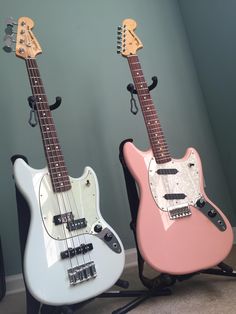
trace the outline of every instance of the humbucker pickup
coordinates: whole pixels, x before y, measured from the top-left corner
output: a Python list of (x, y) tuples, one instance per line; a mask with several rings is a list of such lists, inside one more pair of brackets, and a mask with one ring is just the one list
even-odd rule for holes
[(69, 269), (68, 270), (68, 275), (70, 283), (70, 285), (75, 285), (78, 283), (80, 283), (96, 277), (97, 275), (95, 265), (96, 264), (92, 261), (82, 265), (73, 267)]
[(69, 231), (72, 231), (84, 228), (87, 226), (87, 222), (85, 218), (80, 218), (82, 219), (78, 219), (72, 220), (67, 222), (67, 226), (66, 226)]
[(73, 212), (69, 212), (67, 213), (56, 215), (53, 217), (53, 221), (55, 225), (58, 225), (72, 221), (74, 217), (72, 213)]
[(87, 244), (82, 244), (79, 246), (75, 248), (68, 248), (68, 250), (66, 250), (60, 253), (62, 259), (69, 258), (71, 258), (75, 256), (75, 255), (84, 254), (92, 250), (93, 248), (92, 242)]

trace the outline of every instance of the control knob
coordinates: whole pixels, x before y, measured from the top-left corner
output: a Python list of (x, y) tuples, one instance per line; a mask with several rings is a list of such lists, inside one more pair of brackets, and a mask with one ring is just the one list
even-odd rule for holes
[(97, 223), (94, 227), (94, 230), (96, 233), (100, 233), (102, 230), (102, 225), (98, 224)]

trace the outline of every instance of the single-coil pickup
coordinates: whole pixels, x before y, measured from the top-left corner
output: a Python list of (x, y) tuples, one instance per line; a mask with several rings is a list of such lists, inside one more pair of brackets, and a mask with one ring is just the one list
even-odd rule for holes
[(188, 206), (184, 206), (184, 207), (175, 208), (168, 211), (169, 213), (170, 219), (175, 219), (182, 218), (188, 216), (192, 215), (191, 214), (190, 208)]
[(178, 170), (174, 168), (170, 168), (168, 169), (159, 169), (155, 172), (158, 172), (156, 173), (160, 175), (164, 175), (177, 174), (178, 172)]
[(172, 200), (179, 199), (183, 199), (187, 196), (185, 194), (181, 193), (174, 193), (170, 194), (165, 194), (164, 197), (166, 200)]
[(67, 213), (56, 215), (53, 217), (53, 221), (55, 225), (58, 225), (72, 221), (74, 217), (72, 213), (73, 212), (69, 212)]
[(86, 281), (90, 279), (95, 278), (97, 275), (95, 265), (96, 264), (92, 261), (82, 265), (73, 267), (69, 269), (68, 270), (68, 274), (70, 285), (74, 285), (73, 286), (84, 281)]
[(67, 224), (66, 228), (70, 231), (72, 231), (84, 228), (87, 226), (87, 222), (85, 218), (80, 218), (82, 219), (77, 219), (70, 221), (67, 222)]
[(75, 255), (84, 254), (92, 250), (93, 248), (92, 242), (87, 244), (82, 244), (79, 246), (75, 248), (68, 248), (68, 250), (66, 250), (60, 253), (62, 259), (69, 258), (71, 258), (75, 256)]

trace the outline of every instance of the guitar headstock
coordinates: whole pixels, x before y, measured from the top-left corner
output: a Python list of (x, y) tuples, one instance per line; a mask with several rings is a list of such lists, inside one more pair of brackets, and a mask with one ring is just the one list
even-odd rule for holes
[[(8, 52), (15, 51), (17, 57), (25, 59), (34, 58), (42, 52), (41, 48), (37, 40), (32, 31), (34, 24), (33, 20), (27, 17), (19, 17), (17, 24), (12, 18), (8, 18), (6, 22), (7, 26), (5, 30), (6, 34), (4, 38), (5, 45), (4, 50)], [(17, 25), (17, 30), (18, 31), (14, 32), (15, 25)], [(14, 51), (12, 47), (15, 42), (15, 49)], [(16, 35), (16, 38), (13, 37)]]
[(118, 27), (117, 35), (118, 33), (117, 40), (117, 53), (121, 53), (124, 57), (128, 57), (130, 55), (134, 55), (138, 49), (142, 48), (143, 46), (139, 38), (135, 35), (134, 30), (136, 29), (137, 25), (136, 21), (135, 21), (131, 19), (124, 19), (121, 26)]

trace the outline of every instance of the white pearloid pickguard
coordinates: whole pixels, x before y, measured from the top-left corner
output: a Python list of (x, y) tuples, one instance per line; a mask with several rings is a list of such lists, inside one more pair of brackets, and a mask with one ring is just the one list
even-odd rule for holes
[[(187, 159), (173, 159), (169, 162), (162, 164), (157, 164), (153, 156), (151, 160), (149, 166), (149, 182), (151, 191), (154, 199), (158, 207), (164, 211), (167, 211), (176, 207), (183, 206), (194, 205), (201, 196), (200, 187), (200, 179), (197, 158), (193, 150)], [(168, 200), (164, 198), (164, 194), (172, 194), (175, 193), (182, 193), (186, 195), (185, 199), (180, 199)], [(175, 174), (162, 175), (157, 174), (157, 169), (176, 169), (179, 171)]]
[[(54, 239), (61, 240), (77, 236), (83, 233), (94, 233), (93, 226), (98, 223), (102, 225), (97, 214), (97, 193), (95, 179), (93, 173), (89, 170), (86, 175), (80, 181), (70, 178), (71, 188), (69, 191), (57, 193), (53, 192), (51, 181), (48, 173), (43, 176), (40, 185), (39, 197), (41, 213), (44, 225), (49, 235)], [(53, 217), (57, 215), (68, 213), (68, 212), (72, 212), (74, 220), (86, 217), (87, 227), (73, 231), (69, 231), (66, 227), (66, 223), (57, 226), (53, 221)]]

